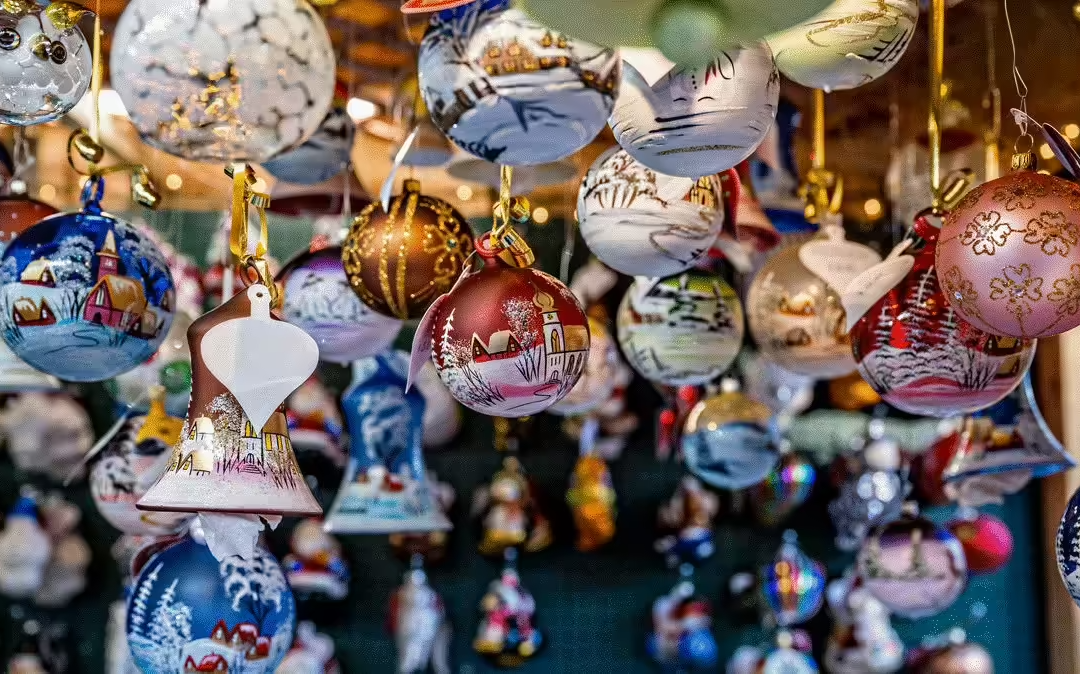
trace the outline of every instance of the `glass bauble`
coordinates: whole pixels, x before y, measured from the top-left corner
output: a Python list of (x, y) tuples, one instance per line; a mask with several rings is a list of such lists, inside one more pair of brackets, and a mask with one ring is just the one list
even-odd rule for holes
[(953, 310), (967, 322), (989, 333), (1029, 339), (1058, 335), (1080, 325), (1080, 266), (1076, 260), (1080, 249), (1080, 184), (1025, 169), (974, 187), (945, 218), (935, 251), (938, 279)]
[(329, 35), (318, 13), (304, 0), (178, 0), (163, 12), (159, 0), (134, 0), (128, 3), (116, 26), (111, 49), (110, 78), (145, 143), (188, 160), (259, 163), (302, 144), (319, 127), (331, 105), (335, 80), (335, 58)]
[(836, 290), (806, 267), (800, 259), (800, 250), (805, 242), (796, 241), (773, 253), (758, 272), (750, 286), (746, 299), (750, 331), (763, 356), (794, 373), (824, 379), (842, 376), (853, 372), (856, 368), (846, 324), (846, 314)]
[(1067, 505), (1060, 522), (1056, 538), (1056, 554), (1059, 571), (1066, 588), (1075, 602), (1080, 606), (1080, 489), (1073, 494)]
[(1036, 341), (994, 335), (983, 331), (960, 318), (945, 298), (935, 272), (935, 244), (940, 231), (924, 218), (916, 219), (914, 231), (921, 240), (921, 248), (914, 253), (914, 265), (909, 273), (870, 307), (851, 329), (852, 348), (861, 375), (888, 404), (911, 414), (939, 417), (951, 417), (983, 409), (1001, 400), (1021, 383), (1034, 358)]
[(798, 545), (794, 531), (787, 531), (784, 536), (784, 541), (771, 564), (764, 568), (762, 582), (762, 595), (769, 610), (779, 627), (788, 627), (808, 621), (819, 612), (824, 602), (826, 582), (826, 570), (823, 565), (807, 556)]
[(402, 321), (381, 315), (369, 308), (351, 289), (343, 266), (340, 246), (331, 246), (312, 252), (304, 252), (286, 264), (279, 275), (285, 290), (282, 311), (285, 319), (303, 329), (319, 344), (320, 360), (343, 364), (380, 353), (391, 345), (402, 328)]
[(857, 556), (857, 567), (866, 589), (896, 615), (911, 619), (920, 619), (938, 614), (953, 604), (965, 588), (967, 581), (967, 567), (963, 549), (956, 537), (947, 530), (920, 516), (905, 514), (902, 518), (874, 530), (864, 543)]
[(624, 355), (635, 370), (651, 382), (674, 386), (706, 384), (722, 374), (736, 358), (743, 340), (744, 324), (742, 306), (732, 288), (719, 275), (694, 270), (662, 279), (637, 278), (623, 297), (617, 316), (617, 335)]
[[(710, 63), (695, 67), (672, 67), (660, 78), (648, 78), (628, 61), (624, 62), (618, 100), (609, 121), (616, 140), (635, 159), (651, 169), (673, 176), (684, 176), (696, 179), (731, 169), (749, 157), (763, 141), (775, 118), (780, 90), (780, 79), (769, 45), (758, 41), (719, 52)], [(657, 52), (651, 59), (664, 59)]]
[(994, 674), (995, 670), (993, 658), (985, 648), (978, 644), (967, 642), (952, 645), (929, 654), (916, 671), (920, 674)]
[(809, 498), (816, 482), (817, 472), (812, 463), (802, 455), (789, 451), (781, 456), (778, 463), (762, 481), (752, 487), (749, 493), (751, 508), (760, 523), (767, 526), (777, 526)]
[(856, 88), (875, 80), (887, 73), (903, 56), (914, 33), (919, 13), (918, 0), (837, 0), (810, 20), (768, 37), (767, 41), (775, 54), (777, 67), (787, 78), (808, 88), (832, 91)]
[(489, 162), (512, 166), (543, 164), (560, 160), (583, 148), (603, 130), (614, 104), (619, 75), (619, 58), (614, 50), (590, 44), (539, 25), (505, 0), (479, 0), (461, 7), (434, 14), (419, 49), (420, 92), (434, 122), (457, 146)]
[(712, 175), (697, 180), (672, 177), (658, 173), (635, 160), (624, 150), (613, 148), (599, 157), (586, 174), (578, 194), (579, 228), (589, 250), (608, 266), (626, 275), (666, 276), (686, 271), (708, 252), (724, 224), (723, 196), (719, 181)]
[(957, 537), (964, 549), (969, 572), (973, 574), (987, 574), (996, 572), (1007, 564), (1013, 553), (1013, 537), (1007, 524), (999, 518), (987, 513), (977, 513), (971, 518), (960, 516), (948, 523), (949, 530)]
[(313, 185), (325, 182), (345, 171), (348, 166), (355, 137), (356, 125), (348, 114), (344, 105), (334, 105), (313, 135), (300, 146), (261, 163), (264, 170), (279, 180), (289, 183), (303, 185)]
[(569, 416), (585, 414), (595, 411), (610, 400), (616, 387), (620, 364), (618, 350), (613, 336), (605, 325), (599, 321), (590, 318), (588, 322), (590, 337), (589, 351), (583, 374), (577, 383), (563, 399), (550, 407), (547, 411), (562, 416)]
[(688, 469), (703, 481), (715, 487), (725, 489), (745, 489), (763, 480), (773, 470), (779, 457), (769, 426), (772, 413), (766, 405), (750, 399), (739, 391), (727, 391), (704, 399), (692, 408), (687, 418), (681, 439), (681, 450)]
[(24, 0), (15, 2), (5, 2), (0, 10), (0, 123), (19, 126), (29, 126), (57, 120), (69, 112), (82, 99), (90, 84), (92, 75), (92, 48), (76, 24), (68, 25), (71, 15), (63, 11), (51, 16), (44, 5)]
[(135, 663), (142, 672), (225, 672), (243, 674), (268, 674), (274, 671), (291, 647), (296, 617), (295, 601), (279, 562), (268, 552), (259, 548), (251, 560), (232, 555), (219, 562), (204, 544), (188, 538), (164, 550), (146, 561), (132, 587), (127, 606), (126, 634)]
[(104, 181), (88, 180), (82, 194), (83, 210), (55, 215), (24, 231), (5, 251), (0, 266), (0, 323), (3, 339), (17, 355), (35, 368), (69, 381), (88, 382), (110, 379), (146, 361), (155, 353), (171, 327), (175, 302), (175, 290), (167, 263), (152, 242), (134, 226), (101, 210)]
[(0, 255), (15, 237), (26, 229), (46, 218), (59, 212), (56, 209), (44, 203), (22, 196), (0, 197)]
[(845, 551), (856, 551), (873, 528), (895, 520), (902, 514), (903, 503), (911, 488), (897, 471), (866, 469), (846, 477), (841, 484), (837, 498), (829, 503), (828, 510), (837, 533), (836, 546)]
[(526, 267), (510, 267), (494, 256), (488, 257), (487, 234), (477, 245), (486, 262), (483, 269), (466, 277), (433, 307), (423, 322), (431, 324), (432, 359), (443, 382), (458, 401), (472, 410), (493, 416), (522, 417), (543, 411), (565, 397), (582, 377), (590, 347), (588, 320), (575, 295), (559, 280), (541, 271)]
[(352, 289), (368, 307), (383, 315), (404, 320), (421, 318), (434, 300), (447, 292), (462, 273), (464, 263), (474, 249), (472, 233), (466, 219), (445, 201), (421, 194), (419, 181), (406, 180), (401, 194), (392, 200), (388, 211), (384, 211), (381, 204), (371, 204), (358, 214), (342, 247), (342, 261)]

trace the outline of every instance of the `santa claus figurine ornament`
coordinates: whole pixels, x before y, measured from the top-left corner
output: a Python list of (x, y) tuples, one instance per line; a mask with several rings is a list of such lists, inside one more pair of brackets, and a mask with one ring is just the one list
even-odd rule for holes
[(582, 375), (590, 346), (588, 319), (578, 300), (566, 285), (550, 275), (530, 267), (535, 258), (524, 240), (513, 228), (512, 223), (525, 223), (529, 217), (529, 204), (523, 197), (510, 198), (511, 169), (502, 167), (502, 195), (495, 209), (495, 229), (476, 240), (476, 251), (485, 263), (480, 271), (466, 270), (450, 292), (436, 300), (422, 319), (414, 340), (409, 382), (413, 382), (426, 359), (431, 358), (442, 381), (457, 400), (470, 409), (490, 416), (515, 417), (529, 416), (545, 410), (567, 395)]

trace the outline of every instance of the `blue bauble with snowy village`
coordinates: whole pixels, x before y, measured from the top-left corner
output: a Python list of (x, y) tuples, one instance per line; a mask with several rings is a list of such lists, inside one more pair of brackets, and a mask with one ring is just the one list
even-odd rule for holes
[(1056, 553), (1059, 570), (1066, 587), (1075, 602), (1080, 606), (1080, 489), (1071, 498), (1064, 512), (1058, 528), (1056, 540)]
[(278, 561), (265, 550), (259, 549), (251, 560), (233, 556), (218, 562), (206, 546), (189, 538), (170, 547), (149, 560), (141, 570), (128, 599), (126, 633), (134, 661), (142, 672), (158, 674), (182, 674), (186, 672), (228, 672), (232, 674), (271, 674), (276, 670), (292, 643), (296, 614), (294, 598)]
[(155, 245), (133, 225), (101, 211), (100, 201), (105, 183), (98, 177), (87, 181), (83, 191), (83, 210), (49, 217), (20, 234), (7, 248), (0, 263), (0, 333), (9, 347), (23, 360), (38, 369), (68, 381), (87, 382), (113, 378), (148, 360), (157, 350), (169, 330), (174, 314), (175, 290), (167, 264)]

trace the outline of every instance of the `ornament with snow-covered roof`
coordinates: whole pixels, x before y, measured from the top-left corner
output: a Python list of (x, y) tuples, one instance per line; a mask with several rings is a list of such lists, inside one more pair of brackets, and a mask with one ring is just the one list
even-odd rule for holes
[(323, 597), (333, 600), (343, 599), (347, 595), (350, 576), (348, 565), (342, 554), (341, 544), (324, 530), (321, 520), (307, 519), (302, 521), (294, 528), (290, 540), (291, 553), (285, 557), (284, 565), (290, 585), (300, 598)]

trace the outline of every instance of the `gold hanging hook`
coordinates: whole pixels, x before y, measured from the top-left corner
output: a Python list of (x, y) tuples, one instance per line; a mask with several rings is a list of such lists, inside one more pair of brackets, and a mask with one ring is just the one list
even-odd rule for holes
[[(268, 249), (268, 222), (266, 211), (271, 202), (270, 195), (250, 189), (257, 183), (256, 174), (251, 166), (244, 163), (235, 163), (225, 167), (225, 174), (233, 180), (233, 195), (231, 215), (230, 250), (238, 266), (245, 271), (253, 271), (259, 283), (266, 286), (271, 294), (271, 306), (280, 306), (281, 293), (271, 274), (266, 257)], [(259, 217), (260, 227), (259, 239), (256, 244), (254, 253), (249, 251), (248, 229), (249, 207), (254, 207)]]
[(841, 210), (843, 197), (843, 179), (826, 168), (825, 113), (825, 91), (818, 89), (814, 91), (814, 144), (812, 160), (812, 166), (798, 192), (799, 197), (805, 202), (804, 216), (811, 224), (820, 224), (830, 216), (838, 214)]
[(931, 0), (930, 53), (930, 94), (931, 102), (928, 123), (928, 128), (931, 200), (931, 210), (936, 215), (941, 215), (946, 211), (943, 199), (941, 172), (941, 142), (943, 103), (943, 83), (945, 20), (945, 8), (946, 0)]
[[(105, 152), (103, 147), (93, 139), (85, 129), (76, 129), (69, 137), (67, 148), (68, 162), (71, 168), (78, 174), (92, 178), (99, 178), (112, 173), (127, 172), (131, 173), (131, 193), (133, 201), (147, 208), (156, 209), (160, 205), (161, 197), (150, 177), (149, 171), (145, 165), (132, 163), (123, 163), (107, 167), (98, 166), (104, 157)], [(86, 169), (80, 169), (76, 162), (76, 155), (87, 163)]]

